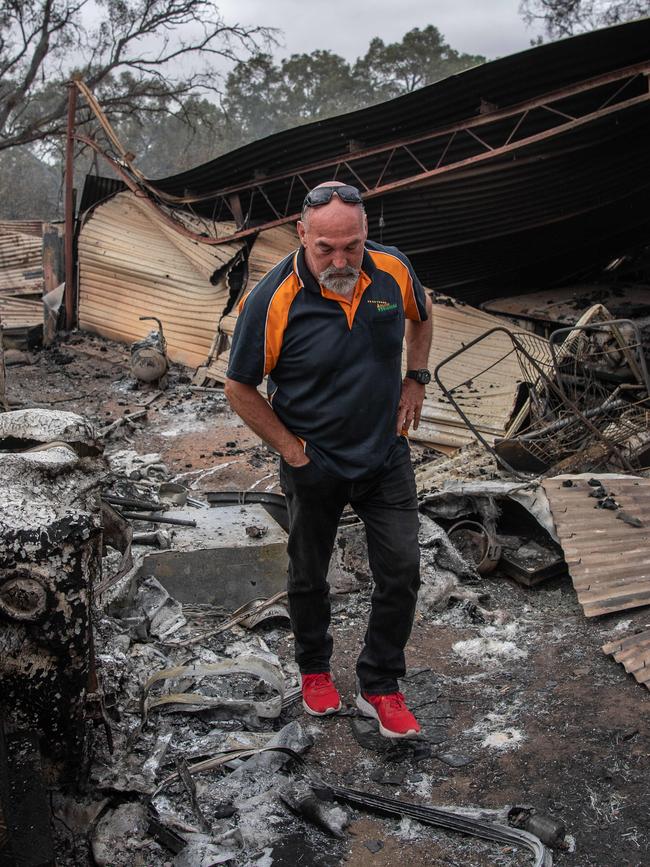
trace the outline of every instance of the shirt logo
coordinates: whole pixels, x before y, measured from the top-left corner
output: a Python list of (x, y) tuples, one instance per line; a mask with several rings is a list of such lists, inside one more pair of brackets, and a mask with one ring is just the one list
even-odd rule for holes
[(397, 309), (397, 304), (387, 301), (368, 299), (368, 302), (375, 305), (378, 313), (382, 313), (391, 311)]

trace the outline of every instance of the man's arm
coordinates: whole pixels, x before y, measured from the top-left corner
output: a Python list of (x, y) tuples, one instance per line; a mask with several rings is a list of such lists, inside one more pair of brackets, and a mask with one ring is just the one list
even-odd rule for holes
[[(419, 369), (427, 367), (433, 331), (432, 303), (430, 297), (426, 295), (426, 308), (428, 319), (420, 322), (412, 320), (407, 320), (405, 329), (407, 364), (407, 369)], [(397, 430), (398, 435), (409, 430), (412, 423), (414, 430), (418, 428), (422, 406), (425, 395), (425, 386), (409, 378), (403, 380), (400, 402), (398, 407)]]
[(293, 466), (300, 466), (309, 463), (309, 458), (305, 455), (302, 443), (296, 436), (289, 431), (255, 387), (227, 378), (225, 384), (225, 394), (234, 412), (261, 438), (278, 451), (287, 463)]

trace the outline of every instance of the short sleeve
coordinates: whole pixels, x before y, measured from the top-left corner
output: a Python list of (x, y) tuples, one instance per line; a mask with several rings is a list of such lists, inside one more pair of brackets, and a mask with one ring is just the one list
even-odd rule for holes
[[(428, 319), (426, 304), (426, 298), (424, 289), (409, 260), (405, 259), (411, 278), (413, 295), (418, 315), (409, 315), (409, 311), (406, 312), (407, 318), (419, 321), (424, 321)], [(411, 310), (411, 314), (415, 311)]]
[(404, 308), (406, 318), (415, 321), (424, 321), (428, 319), (426, 307), (426, 298), (424, 289), (409, 259), (400, 251), (394, 247), (386, 247), (385, 249), (405, 266), (407, 270), (407, 277), (405, 282), (401, 277), (400, 284), (402, 289)]
[(268, 303), (264, 292), (259, 291), (261, 287), (257, 286), (244, 300), (240, 309), (232, 339), (228, 366), (226, 374), (228, 378), (246, 384), (256, 386), (260, 384), (264, 377), (265, 347), (265, 328)]

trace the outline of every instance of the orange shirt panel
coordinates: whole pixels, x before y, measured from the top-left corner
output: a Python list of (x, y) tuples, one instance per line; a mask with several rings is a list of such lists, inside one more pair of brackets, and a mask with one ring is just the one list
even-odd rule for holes
[(271, 372), (278, 362), (287, 325), (290, 307), (301, 288), (300, 282), (296, 274), (292, 272), (279, 286), (272, 297), (268, 307), (265, 328), (264, 376)]
[(377, 267), (391, 275), (397, 282), (401, 291), (404, 309), (406, 318), (417, 321), (422, 321), (416, 301), (412, 277), (408, 267), (399, 258), (387, 253), (369, 250), (369, 254)]

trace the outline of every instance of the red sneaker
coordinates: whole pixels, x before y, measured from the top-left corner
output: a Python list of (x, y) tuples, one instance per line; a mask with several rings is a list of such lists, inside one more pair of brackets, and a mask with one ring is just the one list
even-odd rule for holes
[(339, 693), (335, 686), (329, 673), (324, 672), (313, 674), (302, 674), (302, 688), (303, 706), (306, 712), (312, 715), (321, 716), (332, 714), (338, 712), (342, 706)]
[(371, 695), (361, 692), (356, 699), (357, 708), (366, 716), (372, 717), (378, 720), (380, 733), (384, 736), (390, 738), (399, 738), (417, 736), (420, 732), (420, 727), (415, 717), (408, 709), (405, 703), (403, 694), (399, 692), (379, 695)]

